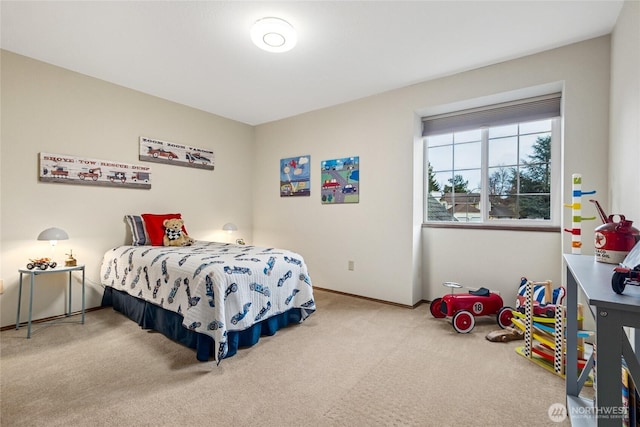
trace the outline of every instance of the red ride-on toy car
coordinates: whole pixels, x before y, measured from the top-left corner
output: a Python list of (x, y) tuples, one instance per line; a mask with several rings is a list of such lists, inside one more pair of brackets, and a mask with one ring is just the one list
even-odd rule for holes
[[(452, 317), (452, 325), (455, 331), (459, 333), (468, 333), (475, 327), (475, 317), (486, 315), (496, 315), (498, 325), (503, 329), (511, 325), (512, 313), (512, 308), (508, 307), (504, 307), (502, 298), (496, 293), (491, 292), (485, 288), (480, 289), (466, 293), (453, 294), (453, 292), (440, 298), (436, 298), (430, 305), (430, 312), (436, 318)], [(452, 288), (461, 288), (462, 286), (454, 282), (446, 282), (442, 285)]]

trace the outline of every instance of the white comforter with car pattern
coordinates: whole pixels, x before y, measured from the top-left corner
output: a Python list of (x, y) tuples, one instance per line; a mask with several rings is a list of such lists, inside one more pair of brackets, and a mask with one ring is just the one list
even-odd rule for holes
[(300, 308), (303, 320), (315, 311), (312, 286), (304, 259), (298, 254), (287, 250), (201, 241), (197, 241), (192, 246), (180, 247), (146, 246), (119, 246), (105, 253), (101, 268), (102, 283), (182, 315), (184, 327), (211, 336), (217, 345), (215, 359), (219, 362), (227, 353), (227, 331), (243, 331), (254, 324), (293, 308)]

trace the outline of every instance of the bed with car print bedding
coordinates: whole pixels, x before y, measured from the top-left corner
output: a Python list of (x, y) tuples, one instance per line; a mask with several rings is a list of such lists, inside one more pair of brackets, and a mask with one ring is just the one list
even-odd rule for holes
[(254, 345), (262, 335), (274, 335), (278, 329), (293, 323), (300, 323), (315, 311), (312, 284), (303, 258), (297, 253), (281, 249), (213, 242), (197, 241), (191, 246), (176, 247), (154, 246), (119, 246), (105, 252), (101, 267), (101, 280), (105, 288), (102, 305), (112, 307), (135, 321), (144, 329), (154, 329), (174, 340), (195, 349), (197, 360), (206, 361), (213, 357), (216, 363), (235, 354), (238, 348)]

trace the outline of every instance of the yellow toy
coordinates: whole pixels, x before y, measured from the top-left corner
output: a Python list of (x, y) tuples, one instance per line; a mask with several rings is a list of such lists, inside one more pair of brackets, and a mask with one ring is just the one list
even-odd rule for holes
[(66, 267), (75, 266), (77, 265), (77, 261), (73, 256), (72, 250), (70, 250), (70, 253), (66, 254), (68, 256), (66, 260), (65, 261), (65, 265)]

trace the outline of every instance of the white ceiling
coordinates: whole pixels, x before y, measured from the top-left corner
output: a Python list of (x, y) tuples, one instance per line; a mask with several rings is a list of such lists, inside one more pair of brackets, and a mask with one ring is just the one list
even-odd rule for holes
[[(0, 3), (1, 25), (1, 47), (7, 50), (169, 100), (252, 125), (268, 122), (432, 79), (546, 50), (610, 33), (621, 10), (622, 0), (592, 1), (458, 1), (257, 1), (4, 1)], [(265, 16), (278, 16), (290, 22), (298, 30), (298, 44), (292, 51), (280, 54), (263, 52), (252, 44), (249, 34), (252, 23)]]

